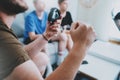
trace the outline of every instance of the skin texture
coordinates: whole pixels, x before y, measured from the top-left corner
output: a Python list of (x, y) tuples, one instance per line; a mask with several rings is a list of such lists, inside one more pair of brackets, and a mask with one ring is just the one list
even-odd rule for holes
[[(95, 33), (91, 27), (87, 27), (85, 24), (76, 22), (78, 23), (72, 23), (72, 28), (70, 32), (70, 34), (74, 44), (73, 43), (73, 48), (71, 50), (69, 54), (63, 63), (49, 76), (45, 79), (46, 80), (73, 80), (83, 59), (85, 56), (87, 51), (92, 44), (95, 39)], [(44, 80), (42, 77), (42, 75), (39, 71), (38, 67), (37, 66), (32, 60), (28, 60), (22, 64), (17, 66), (13, 71), (5, 80)], [(25, 49), (27, 52), (32, 53), (37, 53), (44, 47), (47, 42), (42, 36), (39, 36), (35, 41), (26, 46), (23, 50)], [(48, 23), (46, 31), (44, 34), (44, 37), (45, 35), (47, 39), (51, 39), (52, 37), (58, 33), (58, 27), (59, 23), (57, 22), (53, 24), (55, 25), (49, 26), (49, 23)], [(2, 12), (0, 12), (0, 19), (9, 27), (7, 28), (11, 28), (12, 23), (14, 20), (16, 15), (7, 15), (6, 13)], [(21, 4), (21, 3), (25, 1), (21, 0), (19, 1), (23, 1), (19, 3)], [(31, 46), (33, 47), (28, 47)]]
[[(65, 60), (51, 75), (44, 80), (73, 80), (83, 59), (85, 56), (88, 49), (91, 45), (93, 42), (95, 38), (95, 34), (90, 26), (90, 28), (87, 28), (84, 24), (80, 24), (79, 22), (79, 26), (76, 29), (76, 25), (78, 25), (78, 23), (72, 25), (73, 28), (71, 30), (71, 36), (74, 42), (74, 45), (72, 49), (69, 54)], [(21, 65), (14, 70), (12, 74), (13, 74), (13, 76), (9, 76), (11, 77), (7, 80), (31, 80), (31, 79), (34, 80), (43, 80), (41, 74), (37, 74), (38, 70), (35, 65), (33, 65), (35, 64), (30, 61), (27, 62)], [(23, 69), (25, 74), (30, 75), (31, 75), (29, 71), (30, 71), (33, 73), (36, 73), (34, 74), (36, 75), (28, 76), (21, 76), (19, 72), (20, 69), (20, 72), (22, 68)], [(13, 79), (9, 79), (14, 77), (15, 75), (16, 79), (15, 78)], [(28, 66), (32, 65), (33, 66), (32, 68)], [(32, 70), (36, 72), (32, 72), (32, 71), (30, 70)], [(27, 68), (27, 69), (25, 68), (26, 66)], [(22, 79), (20, 78), (23, 77)], [(43, 40), (44, 42), (44, 39)]]

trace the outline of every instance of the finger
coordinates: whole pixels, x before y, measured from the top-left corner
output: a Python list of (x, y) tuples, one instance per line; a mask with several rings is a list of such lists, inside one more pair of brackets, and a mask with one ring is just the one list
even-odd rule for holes
[(94, 32), (95, 34), (95, 29), (92, 27), (88, 27), (90, 31)]
[(93, 34), (94, 33), (92, 27), (88, 27), (87, 31), (89, 35), (90, 34)]
[(74, 30), (75, 23), (72, 23), (70, 31), (71, 29), (71, 31)]
[(92, 27), (88, 27), (89, 30), (92, 31), (93, 31), (93, 28)]
[(61, 29), (59, 28), (51, 28), (51, 31), (54, 32), (61, 32)]
[(77, 25), (79, 24), (77, 23), (72, 23), (71, 28), (71, 30), (75, 30)]
[(50, 26), (50, 22), (48, 20), (47, 25), (48, 26)]
[(52, 29), (53, 28), (59, 28), (59, 25), (57, 24), (55, 24), (49, 27)]
[(56, 35), (58, 33), (56, 32), (50, 32), (49, 35), (52, 36)]
[(76, 29), (81, 25), (79, 24), (81, 23), (77, 22), (75, 28)]
[(78, 29), (85, 32), (86, 31), (89, 29), (87, 28), (86, 24), (79, 22), (79, 25), (77, 29)]
[(94, 28), (93, 27), (89, 27), (88, 30), (89, 30), (89, 34), (93, 34), (94, 37), (98, 36), (97, 35), (95, 32)]
[(59, 18), (56, 22), (57, 24), (61, 24), (62, 20), (60, 19)]
[(81, 22), (79, 22), (79, 26), (85, 28), (87, 28), (87, 25), (85, 23)]

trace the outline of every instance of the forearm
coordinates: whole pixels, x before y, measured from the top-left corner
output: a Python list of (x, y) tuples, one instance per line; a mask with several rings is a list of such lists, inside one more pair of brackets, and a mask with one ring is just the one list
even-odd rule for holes
[(37, 40), (35, 40), (29, 44), (24, 47), (25, 49), (28, 53), (39, 53), (41, 50), (41, 48), (42, 50), (47, 43), (48, 43), (48, 41), (44, 39), (45, 38), (41, 35), (38, 35), (40, 36), (35, 39)]
[(65, 60), (52, 74), (47, 78), (44, 80), (74, 80), (74, 78), (77, 72), (84, 57), (86, 52), (86, 48), (82, 47), (78, 47), (80, 48), (79, 50), (77, 46), (74, 46), (73, 48)]
[(30, 36), (30, 38), (33, 42), (35, 40), (40, 36), (38, 35), (33, 35), (35, 36)]
[(31, 41), (32, 41), (36, 40), (39, 36), (41, 34), (37, 35), (39, 34), (35, 34), (35, 32), (29, 32), (29, 37)]

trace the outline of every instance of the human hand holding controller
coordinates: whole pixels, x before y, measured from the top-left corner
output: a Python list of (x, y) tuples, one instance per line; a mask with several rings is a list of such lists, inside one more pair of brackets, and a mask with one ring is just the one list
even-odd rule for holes
[(56, 8), (52, 8), (50, 11), (49, 15), (48, 16), (48, 22), (51, 24), (49, 25), (53, 25), (57, 20), (61, 19), (60, 11)]
[(58, 32), (60, 32), (61, 19), (60, 12), (57, 8), (52, 8), (50, 11), (49, 15), (48, 16), (48, 22), (46, 31), (43, 35), (45, 36), (47, 40), (51, 39), (52, 36), (56, 36)]

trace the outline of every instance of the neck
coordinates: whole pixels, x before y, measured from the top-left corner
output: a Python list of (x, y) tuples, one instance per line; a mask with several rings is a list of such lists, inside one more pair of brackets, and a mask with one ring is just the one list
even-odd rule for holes
[(0, 13), (0, 18), (4, 24), (6, 24), (9, 29), (10, 29), (13, 22), (15, 18), (15, 14), (14, 16), (10, 16), (3, 13)]
[(67, 12), (64, 10), (60, 10), (61, 14), (65, 14)]
[(38, 17), (41, 17), (43, 12), (44, 11), (36, 11)]
[(61, 16), (63, 19), (66, 15), (66, 11), (60, 10)]

